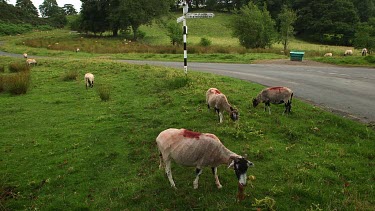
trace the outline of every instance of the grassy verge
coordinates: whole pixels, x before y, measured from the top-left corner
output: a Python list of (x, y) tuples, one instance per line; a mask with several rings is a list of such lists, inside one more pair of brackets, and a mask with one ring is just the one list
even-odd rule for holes
[[(145, 65), (140, 66), (95, 59), (67, 60), (63, 63), (58, 60), (41, 58), (37, 66), (32, 68), (30, 89), (26, 94), (18, 96), (0, 92), (0, 148), (2, 155), (0, 159), (0, 207), (9, 210), (31, 209), (50, 210), (76, 210), (80, 209), (101, 210), (154, 210), (220, 209), (241, 210), (258, 208), (284, 210), (374, 210), (375, 196), (373, 185), (375, 176), (374, 165), (375, 131), (365, 125), (339, 117), (298, 100), (294, 101), (292, 115), (282, 116), (283, 106), (274, 106), (272, 116), (259, 107), (255, 109), (250, 106), (252, 97), (262, 89), (260, 85), (210, 74), (191, 72), (187, 78), (180, 70)], [(234, 172), (224, 166), (218, 169), (223, 189), (217, 190), (210, 169), (205, 169), (201, 177), (199, 191), (192, 188), (195, 169), (171, 165), (178, 191), (171, 189), (163, 171), (158, 169), (158, 154), (155, 142), (156, 136), (163, 130), (170, 127), (183, 128), (216, 134), (228, 148), (240, 154), (246, 154), (255, 165), (248, 173), (256, 177), (245, 190), (246, 199), (239, 204), (235, 200), (237, 189)], [(217, 118), (213, 111), (207, 111), (205, 103), (205, 91), (210, 87), (216, 87), (227, 94), (229, 101), (240, 111), (240, 121), (232, 123), (226, 114), (222, 124), (217, 124)], [(85, 72), (95, 73), (95, 88), (86, 90), (83, 78)], [(102, 101), (97, 91), (98, 87), (107, 87), (111, 93), (108, 101)], [(79, 71), (77, 80), (63, 80), (65, 75), (73, 70)], [(17, 59), (1, 57), (0, 66), (6, 66)], [(11, 74), (5, 69), (5, 74)]]

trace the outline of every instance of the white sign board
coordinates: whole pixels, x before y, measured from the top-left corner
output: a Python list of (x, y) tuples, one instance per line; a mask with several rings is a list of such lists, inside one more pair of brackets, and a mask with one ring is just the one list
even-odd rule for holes
[(188, 13), (184, 16), (187, 18), (210, 18), (214, 17), (214, 14), (212, 13)]
[(178, 23), (182, 22), (185, 18), (185, 16), (180, 16), (182, 17), (177, 18), (177, 23)]

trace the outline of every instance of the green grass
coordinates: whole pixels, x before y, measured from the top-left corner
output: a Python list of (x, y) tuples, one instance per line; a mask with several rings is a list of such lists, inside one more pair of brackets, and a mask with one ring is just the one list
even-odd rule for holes
[[(291, 115), (281, 115), (284, 106), (272, 106), (272, 116), (263, 111), (263, 107), (251, 108), (251, 99), (264, 87), (249, 82), (205, 73), (192, 72), (186, 77), (181, 70), (146, 65), (138, 66), (101, 59), (65, 59), (64, 63), (57, 59), (39, 58), (37, 66), (32, 68), (30, 89), (25, 95), (13, 96), (6, 92), (0, 93), (0, 197), (0, 208), (7, 210), (179, 210), (204, 209), (249, 210), (270, 207), (281, 210), (375, 210), (375, 195), (373, 186), (375, 175), (374, 166), (375, 132), (371, 127), (340, 117), (298, 100), (294, 100)], [(235, 201), (237, 189), (236, 178), (233, 171), (222, 166), (218, 170), (223, 189), (217, 190), (210, 169), (204, 169), (198, 191), (192, 188), (195, 169), (172, 164), (172, 171), (178, 190), (172, 190), (163, 171), (158, 169), (158, 154), (154, 138), (163, 130), (170, 127), (183, 128), (216, 134), (227, 147), (238, 154), (246, 155), (256, 165), (247, 173), (256, 177), (245, 189), (246, 199), (239, 203)], [(208, 111), (205, 102), (205, 91), (211, 87), (216, 87), (226, 94), (229, 101), (240, 111), (240, 120), (234, 124), (225, 114), (223, 124), (218, 124), (214, 111)], [(101, 85), (110, 85), (110, 97), (108, 101), (102, 101), (96, 90)], [(96, 75), (94, 88), (86, 90), (83, 76), (88, 71)], [(60, 77), (70, 70), (78, 70), (78, 80), (63, 81)], [(1, 57), (0, 66), (5, 66), (19, 59)]]

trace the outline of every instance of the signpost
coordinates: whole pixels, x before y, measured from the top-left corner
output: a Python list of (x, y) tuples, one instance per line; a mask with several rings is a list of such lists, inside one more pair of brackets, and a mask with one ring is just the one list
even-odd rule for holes
[(183, 16), (177, 18), (177, 23), (183, 22), (183, 33), (184, 51), (184, 71), (186, 75), (187, 73), (187, 47), (186, 43), (187, 37), (187, 30), (186, 19), (188, 18), (192, 19), (197, 18), (213, 18), (215, 14), (211, 13), (188, 13), (188, 5), (185, 0), (182, 5), (183, 7)]

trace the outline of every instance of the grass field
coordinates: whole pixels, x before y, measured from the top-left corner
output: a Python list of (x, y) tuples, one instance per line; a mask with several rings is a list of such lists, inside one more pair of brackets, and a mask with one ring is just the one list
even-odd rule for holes
[[(31, 82), (27, 93), (22, 95), (11, 95), (6, 90), (0, 94), (0, 151), (0, 209), (5, 210), (190, 210), (194, 209), (263, 210), (375, 210), (374, 182), (375, 178), (374, 165), (375, 132), (371, 127), (336, 116), (321, 109), (294, 99), (291, 116), (281, 115), (284, 106), (272, 106), (273, 114), (269, 116), (261, 106), (255, 109), (250, 106), (252, 98), (261, 90), (262, 86), (234, 79), (208, 74), (192, 72), (187, 77), (179, 70), (158, 67), (130, 65), (103, 59), (66, 58), (64, 63), (61, 59), (40, 58), (37, 66), (31, 69)], [(217, 190), (210, 169), (204, 169), (198, 191), (192, 188), (195, 169), (171, 165), (178, 191), (172, 189), (163, 171), (158, 169), (158, 154), (155, 142), (156, 136), (163, 130), (170, 127), (215, 133), (230, 150), (242, 155), (246, 154), (256, 166), (247, 173), (256, 177), (245, 188), (246, 198), (241, 202), (236, 202), (237, 183), (233, 170), (222, 166), (218, 170), (223, 189)], [(225, 114), (223, 123), (219, 124), (213, 111), (207, 111), (205, 103), (205, 91), (210, 87), (216, 87), (227, 94), (229, 101), (240, 111), (240, 120), (234, 124)], [(94, 88), (86, 90), (83, 78), (84, 73), (90, 71), (96, 75)], [(20, 59), (1, 57), (0, 64), (5, 70), (0, 76), (9, 77), (8, 64)], [(110, 88), (109, 101), (101, 101), (98, 92), (100, 87)], [(76, 70), (79, 78), (71, 80), (65, 78)]]

